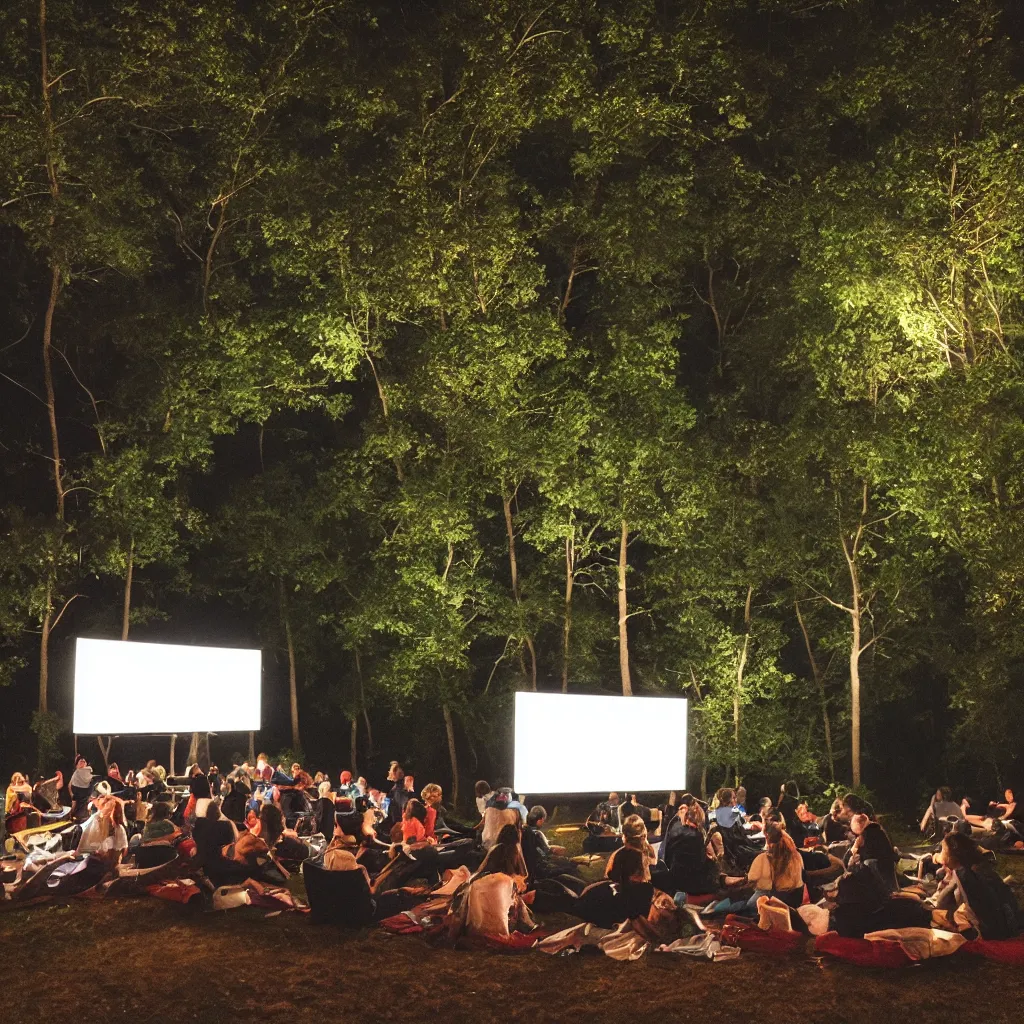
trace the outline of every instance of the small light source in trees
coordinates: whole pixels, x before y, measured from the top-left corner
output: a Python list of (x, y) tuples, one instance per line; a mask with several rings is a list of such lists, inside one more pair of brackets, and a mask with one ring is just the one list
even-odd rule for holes
[(172, 733), (254, 731), (260, 729), (261, 675), (261, 652), (256, 650), (221, 648), (78, 638), (76, 642), (73, 731), (78, 735), (168, 734)]
[(517, 692), (515, 696), (515, 739), (514, 784), (516, 791), (528, 794), (607, 793), (611, 791), (648, 792), (686, 788), (688, 700), (681, 698), (603, 696), (551, 693)]

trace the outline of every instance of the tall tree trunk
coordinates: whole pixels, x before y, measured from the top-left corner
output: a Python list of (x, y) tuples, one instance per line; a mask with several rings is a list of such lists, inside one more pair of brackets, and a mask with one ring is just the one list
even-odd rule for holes
[(49, 657), (49, 643), (52, 625), (53, 606), (52, 601), (52, 587), (48, 584), (46, 592), (45, 610), (41, 627), (38, 708), (40, 712), (48, 712), (48, 679)]
[(211, 762), (209, 740), (210, 733), (204, 732), (198, 735), (196, 760), (203, 772), (208, 773)]
[(105, 746), (101, 735), (96, 737), (100, 749), (103, 760), (105, 773), (109, 767), (110, 761), (110, 752), (112, 745), (113, 736), (108, 737)]
[(187, 769), (190, 769), (192, 765), (198, 763), (199, 732), (193, 732), (191, 736), (191, 740), (186, 760), (187, 762)]
[(175, 769), (175, 750), (177, 738), (177, 734), (171, 734), (169, 746), (169, 758), (168, 775), (173, 776), (176, 774)]
[(852, 782), (855, 787), (861, 785), (861, 683), (859, 669), (861, 655), (870, 644), (862, 644), (863, 607), (863, 593), (859, 576), (859, 554), (867, 522), (869, 506), (869, 483), (863, 480), (860, 518), (856, 529), (849, 543), (845, 534), (839, 536), (850, 576), (851, 594), (851, 604), (846, 609), (851, 618), (851, 636), (849, 656), (850, 691), (851, 699), (851, 746)]
[(861, 688), (859, 670), (859, 664), (861, 652), (861, 616), (858, 597), (854, 599), (855, 610), (851, 615), (851, 638), (849, 662), (851, 697), (851, 745), (852, 777), (853, 787), (861, 786)]
[(60, 267), (54, 262), (51, 268), (51, 279), (49, 297), (44, 317), (43, 328), (43, 361), (44, 379), (51, 445), (51, 456), (53, 464), (57, 517), (63, 521), (65, 509), (65, 495), (56, 412), (51, 353), (52, 353), (52, 330), (54, 314), (61, 288)]
[(572, 603), (574, 580), (575, 547), (574, 536), (566, 536), (565, 543), (566, 571), (563, 624), (562, 677), (562, 693), (568, 693), (568, 687), (570, 652), (570, 644), (572, 617)]
[(374, 752), (372, 729), (366, 701), (364, 680), (361, 668), (361, 658), (360, 653), (357, 648), (355, 652), (355, 658), (360, 695), (360, 702), (367, 735), (367, 752), (368, 756), (372, 757)]
[(248, 740), (247, 763), (251, 766), (255, 766), (256, 757), (255, 759), (254, 731), (249, 731)]
[(530, 669), (531, 689), (537, 691), (537, 662), (536, 653), (532, 637), (525, 630), (525, 624), (522, 620), (522, 604), (519, 586), (515, 538), (511, 505), (515, 492), (507, 496), (503, 488), (502, 499), (507, 535), (511, 579), (513, 596), (520, 615), (520, 623), (524, 628), (524, 642), (530, 656)]
[(350, 722), (350, 759), (351, 771), (354, 779), (359, 777), (359, 773), (357, 765), (358, 755), (357, 749), (358, 743), (358, 715), (352, 715)]
[(129, 629), (134, 557), (134, 537), (132, 537), (130, 543), (127, 559), (127, 567), (125, 581), (123, 600), (121, 641), (128, 640)]
[(282, 618), (285, 631), (289, 669), (289, 691), (291, 726), (292, 745), (294, 752), (301, 749), (297, 692), (296, 658), (289, 612), (285, 592), (284, 580), (280, 580), (280, 597)]
[(446, 729), (452, 776), (452, 786), (451, 797), (453, 807), (457, 806), (459, 791), (459, 776), (457, 754), (453, 718), (449, 707), (446, 702), (443, 706), (443, 712)]
[(752, 583), (748, 588), (744, 610), (744, 637), (737, 667), (736, 684), (734, 692), (733, 711), (734, 771), (734, 786), (738, 787), (741, 783), (740, 766), (740, 745), (741, 701), (744, 673), (748, 657), (750, 637), (751, 619), (751, 605), (753, 590)]
[(818, 690), (823, 721), (823, 725), (831, 782), (835, 783), (835, 762), (833, 749), (830, 718), (827, 697), (824, 686), (824, 679), (814, 654), (800, 606), (800, 601), (795, 601), (795, 608), (798, 621), (801, 630), (815, 683)]
[[(44, 316), (42, 335), (44, 382), (50, 434), (56, 501), (57, 517), (63, 521), (65, 499), (51, 360), (53, 323), (55, 310), (62, 287), (61, 266), (56, 254), (51, 251), (49, 262), (50, 270), (50, 284), (48, 300)], [(57, 164), (55, 132), (51, 93), (55, 81), (50, 79), (47, 26), (47, 0), (39, 0), (39, 15), (41, 91), (43, 103), (43, 126), (45, 137), (45, 159), (49, 190), (52, 202), (49, 224), (52, 230), (56, 222), (56, 205), (60, 192)]]
[(621, 523), (621, 530), (618, 566), (618, 610), (619, 656), (620, 670), (623, 695), (632, 696), (632, 689), (629, 660), (627, 623), (628, 617), (628, 606), (626, 580), (627, 564), (628, 524), (624, 518)]

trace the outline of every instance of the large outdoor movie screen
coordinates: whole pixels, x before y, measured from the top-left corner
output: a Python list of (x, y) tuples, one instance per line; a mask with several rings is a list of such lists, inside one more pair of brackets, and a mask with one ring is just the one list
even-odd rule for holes
[(76, 734), (118, 735), (135, 733), (156, 734), (203, 732), (246, 732), (260, 729), (261, 651), (255, 650), (78, 638), (76, 643), (73, 729)]
[(646, 792), (685, 788), (687, 756), (687, 699), (681, 698), (600, 696), (553, 693), (517, 692), (515, 698), (514, 788), (521, 794), (607, 793), (611, 791)]

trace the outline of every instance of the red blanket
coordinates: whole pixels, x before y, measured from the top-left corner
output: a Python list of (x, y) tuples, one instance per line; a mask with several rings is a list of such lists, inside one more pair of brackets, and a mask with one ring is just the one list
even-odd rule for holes
[(751, 919), (729, 914), (721, 931), (721, 939), (724, 944), (735, 945), (745, 950), (763, 953), (770, 955), (786, 955), (801, 950), (806, 942), (806, 936), (798, 931), (762, 930)]

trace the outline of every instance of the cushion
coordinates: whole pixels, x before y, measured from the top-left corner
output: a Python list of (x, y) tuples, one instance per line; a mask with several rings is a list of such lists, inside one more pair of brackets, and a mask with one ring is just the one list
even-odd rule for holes
[(773, 955), (786, 955), (803, 949), (807, 937), (800, 932), (779, 930), (765, 931), (761, 929), (751, 919), (729, 914), (726, 919), (720, 936), (723, 944), (739, 946), (741, 949)]
[(861, 938), (843, 938), (835, 932), (829, 932), (816, 938), (815, 947), (816, 952), (829, 955), (841, 960), (861, 966), (890, 968), (907, 966), (915, 963), (903, 950), (899, 943), (894, 941), (871, 941)]
[(1024, 967), (1024, 935), (1015, 938), (1002, 940), (980, 939), (965, 943), (960, 950), (966, 954), (978, 956), (1003, 963)]

